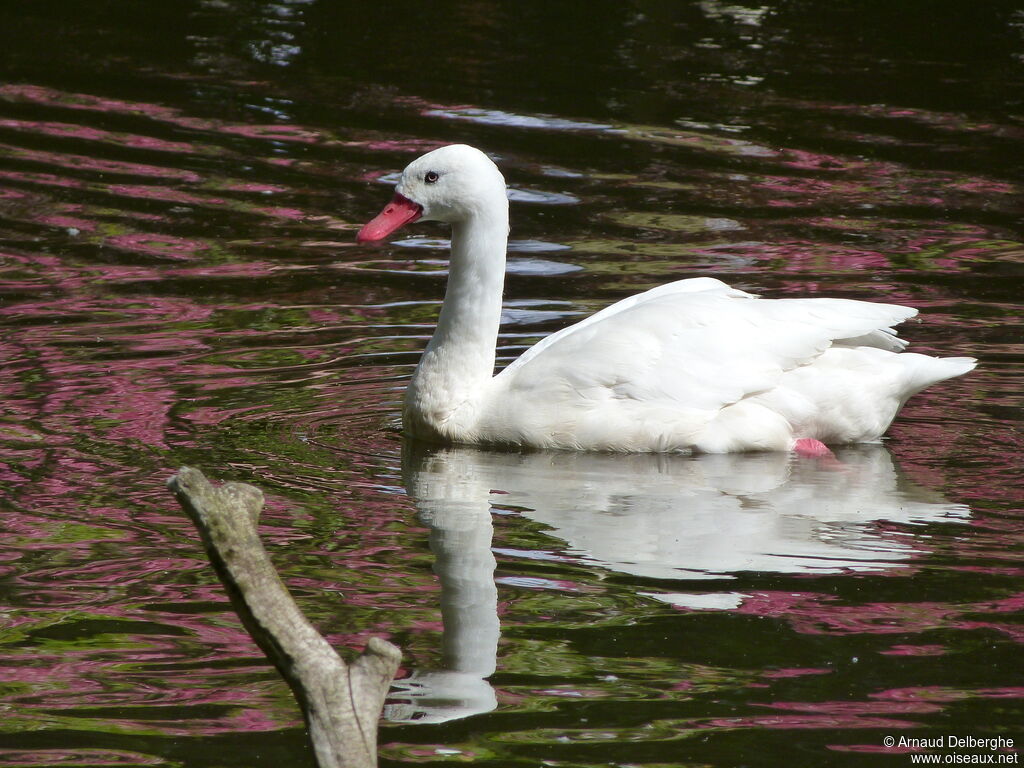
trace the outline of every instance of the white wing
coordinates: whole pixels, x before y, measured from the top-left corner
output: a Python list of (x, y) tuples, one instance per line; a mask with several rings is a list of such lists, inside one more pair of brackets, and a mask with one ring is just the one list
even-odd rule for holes
[(605, 389), (612, 398), (649, 402), (674, 403), (686, 408), (715, 410), (774, 387), (785, 372), (810, 363), (833, 345), (862, 345), (897, 351), (905, 345), (890, 327), (917, 314), (913, 308), (843, 299), (760, 299), (709, 277), (674, 282), (626, 299), (539, 342), (498, 375), (509, 386), (521, 391), (547, 387), (559, 381), (592, 398), (595, 389)]

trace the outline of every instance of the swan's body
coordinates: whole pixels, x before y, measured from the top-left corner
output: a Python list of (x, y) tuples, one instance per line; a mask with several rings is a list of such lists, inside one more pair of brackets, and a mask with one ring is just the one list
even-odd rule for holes
[(452, 250), (448, 285), (438, 324), (407, 389), (403, 428), (411, 436), (448, 443), (493, 444), (547, 448), (656, 452), (693, 450), (714, 453), (756, 450), (791, 450), (799, 440), (845, 443), (874, 441), (884, 433), (908, 397), (935, 382), (968, 372), (976, 362), (970, 358), (939, 358), (902, 352), (906, 345), (891, 328), (916, 314), (914, 308), (842, 299), (760, 299), (709, 277), (680, 280), (619, 301), (583, 321), (547, 337), (494, 377), (493, 372), (500, 317), (508, 228), (508, 204), (503, 176), (485, 154), (465, 145), (451, 145), (423, 155), (406, 167), (391, 204), (359, 232), (360, 241), (380, 240), (405, 223), (422, 218), (452, 223)]

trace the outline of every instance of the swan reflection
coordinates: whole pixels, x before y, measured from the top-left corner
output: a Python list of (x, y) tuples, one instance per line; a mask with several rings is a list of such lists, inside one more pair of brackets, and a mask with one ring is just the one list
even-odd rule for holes
[[(834, 459), (798, 459), (784, 453), (683, 456), (650, 454), (614, 455), (561, 452), (508, 453), (465, 447), (427, 447), (410, 443), (402, 460), (405, 485), (427, 527), (440, 583), (444, 627), (442, 670), (415, 673), (401, 682), (386, 715), (392, 720), (439, 722), (495, 709), (497, 700), (486, 679), (494, 670), (499, 635), (491, 520), (492, 504), (511, 508), (551, 529), (547, 533), (563, 542), (557, 548), (588, 562), (638, 577), (666, 580), (724, 579), (743, 571), (816, 574), (893, 568), (920, 551), (920, 544), (910, 535), (880, 529), (876, 520), (908, 524), (965, 519), (969, 510), (909, 481), (896, 467), (889, 452), (881, 444), (839, 448)], [(721, 592), (714, 594), (652, 594), (659, 599), (696, 608), (734, 608), (744, 599), (742, 594)]]

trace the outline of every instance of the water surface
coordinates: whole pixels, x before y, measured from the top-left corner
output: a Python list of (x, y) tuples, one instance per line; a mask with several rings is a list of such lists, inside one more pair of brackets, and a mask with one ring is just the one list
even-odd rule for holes
[[(1022, 504), (1022, 110), (1024, 7), (1017, 3), (656, 3), (536, 4), (391, 2), (386, 10), (321, 0), (82, 4), (51, 0), (0, 9), (0, 341), (4, 364), (0, 418), (0, 765), (282, 766), (311, 764), (296, 704), (234, 616), (189, 524), (162, 484), (182, 463), (261, 486), (269, 497), (261, 534), (304, 611), (340, 649), (358, 649), (374, 634), (399, 643), (406, 656), (380, 735), (383, 765), (586, 766), (909, 764), (884, 737), (1007, 736), (1022, 740)], [(459, 140), (490, 151), (509, 179), (513, 232), (499, 357), (502, 365), (535, 340), (621, 297), (669, 280), (709, 274), (765, 296), (828, 295), (906, 303), (922, 311), (903, 331), (918, 352), (979, 357), (978, 370), (913, 398), (883, 445), (839, 450), (839, 465), (772, 455), (692, 458), (514, 454), (406, 445), (388, 426), (436, 316), (445, 279), (447, 231), (420, 224), (386, 247), (357, 246), (353, 233), (386, 202), (398, 171), (420, 152)]]

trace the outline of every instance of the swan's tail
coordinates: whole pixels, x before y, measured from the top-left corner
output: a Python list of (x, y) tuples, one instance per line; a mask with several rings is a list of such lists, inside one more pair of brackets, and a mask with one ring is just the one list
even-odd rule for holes
[(912, 353), (905, 353), (898, 356), (902, 361), (909, 364), (906, 369), (906, 378), (903, 390), (903, 400), (931, 385), (947, 379), (965, 374), (975, 368), (978, 360), (968, 357), (958, 357), (940, 358)]

